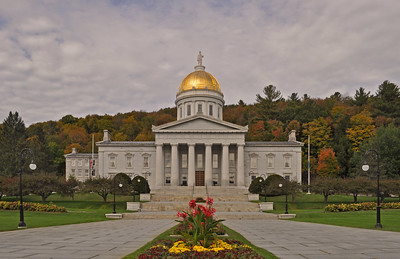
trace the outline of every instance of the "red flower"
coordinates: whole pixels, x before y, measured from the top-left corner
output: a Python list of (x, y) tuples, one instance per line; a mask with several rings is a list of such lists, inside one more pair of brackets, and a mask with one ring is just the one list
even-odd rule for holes
[(196, 203), (195, 200), (191, 200), (189, 203), (189, 207), (192, 208), (192, 209), (196, 207)]
[(212, 206), (213, 204), (213, 199), (208, 197), (207, 196), (206, 203), (208, 206)]

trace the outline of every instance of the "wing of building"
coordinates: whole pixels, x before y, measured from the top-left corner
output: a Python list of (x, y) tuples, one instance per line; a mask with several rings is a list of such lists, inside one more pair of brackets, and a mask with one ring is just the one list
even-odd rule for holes
[[(131, 177), (140, 175), (148, 179), (151, 188), (157, 189), (166, 186), (249, 186), (252, 179), (258, 176), (268, 177), (269, 175), (276, 174), (301, 183), (301, 151), (303, 143), (296, 141), (296, 136), (294, 130), (289, 134), (287, 142), (245, 142), (245, 135), (249, 128), (224, 121), (222, 117), (224, 102), (224, 97), (218, 82), (210, 73), (206, 72), (202, 62), (202, 57), (199, 53), (198, 65), (193, 68), (196, 70), (183, 79), (176, 96), (177, 116), (176, 121), (158, 126), (153, 126), (155, 141), (138, 142), (134, 141), (113, 141), (108, 130), (104, 130), (103, 141), (97, 142), (98, 154), (94, 155), (77, 153), (75, 149), (71, 154), (66, 155), (66, 177), (74, 176), (79, 180), (83, 181), (91, 177), (112, 177), (118, 173), (124, 173)], [(92, 169), (89, 163), (93, 156), (95, 165)]]

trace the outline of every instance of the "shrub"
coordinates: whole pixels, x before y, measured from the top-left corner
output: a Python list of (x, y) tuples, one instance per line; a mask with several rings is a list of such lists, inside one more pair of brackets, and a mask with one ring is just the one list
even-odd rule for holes
[(140, 176), (137, 176), (132, 179), (132, 185), (134, 189), (135, 192), (142, 193), (150, 193), (150, 188), (148, 182), (144, 177)]
[(264, 183), (264, 179), (262, 177), (258, 177), (254, 179), (253, 180), (250, 185), (248, 190), (249, 190), (250, 193), (255, 194), (261, 194), (261, 193), (263, 190)]
[[(325, 207), (325, 211), (328, 212), (344, 212), (350, 211), (371, 210), (376, 210), (377, 204), (378, 203), (372, 202), (364, 202), (362, 203), (342, 204), (332, 204)], [(393, 202), (389, 203), (382, 203), (381, 206), (384, 209), (400, 209), (400, 202)]]
[[(67, 212), (66, 208), (64, 207), (59, 207), (51, 203), (47, 204), (24, 202), (23, 205), (24, 210), (28, 211), (45, 212)], [(7, 210), (18, 210), (19, 208), (20, 202), (12, 202), (0, 201), (0, 209)]]

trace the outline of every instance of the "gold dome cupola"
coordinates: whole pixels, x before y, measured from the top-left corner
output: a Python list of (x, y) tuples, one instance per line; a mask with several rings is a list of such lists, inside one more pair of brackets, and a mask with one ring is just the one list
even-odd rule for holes
[(209, 90), (217, 91), (221, 93), (221, 88), (216, 78), (209, 73), (205, 71), (205, 67), (202, 63), (202, 58), (204, 57), (201, 53), (201, 51), (199, 51), (198, 58), (197, 57), (198, 65), (194, 67), (195, 71), (191, 73), (183, 79), (183, 80), (180, 85), (178, 94), (182, 92), (195, 89), (196, 90), (204, 89)]
[(224, 103), (223, 95), (221, 91), (221, 88), (217, 80), (209, 73), (205, 71), (205, 67), (202, 63), (203, 56), (200, 50), (197, 59), (198, 65), (194, 66), (195, 71), (186, 76), (181, 83), (176, 98), (175, 103), (177, 107), (177, 118), (178, 120), (187, 118), (196, 115), (200, 115), (212, 117), (215, 119), (222, 120), (222, 111)]

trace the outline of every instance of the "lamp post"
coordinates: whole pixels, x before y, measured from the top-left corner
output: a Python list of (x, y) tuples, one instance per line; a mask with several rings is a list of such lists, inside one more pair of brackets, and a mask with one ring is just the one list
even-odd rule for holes
[(267, 187), (265, 182), (266, 180), (266, 178), (264, 174), (263, 173), (260, 177), (263, 179), (259, 179), (259, 182), (262, 183), (264, 194), (264, 202), (266, 202), (267, 191)]
[[(288, 214), (288, 190), (287, 191), (288, 185), (286, 178), (285, 180), (285, 199), (286, 197), (285, 202), (285, 214)], [(280, 182), (279, 187), (282, 188), (283, 184), (281, 183)]]
[[(116, 181), (115, 177), (116, 179), (115, 175), (113, 180), (114, 184), (114, 199), (113, 210), (113, 214), (116, 214), (116, 203), (115, 199), (116, 193), (115, 195), (116, 189)], [(119, 186), (121, 188), (123, 186), (122, 183), (119, 183), (118, 187)]]
[(20, 201), (19, 210), (20, 208), (20, 221), (18, 225), (18, 228), (26, 228), (26, 224), (24, 221), (23, 202), (22, 182), (22, 165), (24, 157), (24, 153), (29, 152), (31, 156), (31, 162), (29, 166), (29, 167), (31, 170), (35, 170), (36, 168), (36, 164), (34, 164), (34, 156), (33, 151), (29, 148), (25, 148), (21, 150), (20, 154), (19, 167), (20, 183), (19, 187)]
[(367, 155), (371, 152), (372, 152), (376, 154), (377, 162), (377, 222), (375, 226), (375, 228), (377, 228), (381, 229), (382, 227), (380, 215), (380, 208), (381, 210), (380, 201), (380, 186), (379, 182), (380, 178), (379, 159), (380, 160), (378, 152), (374, 149), (368, 149), (364, 155), (364, 163), (362, 167), (362, 170), (366, 172), (367, 171), (369, 170), (369, 166), (366, 161)]

